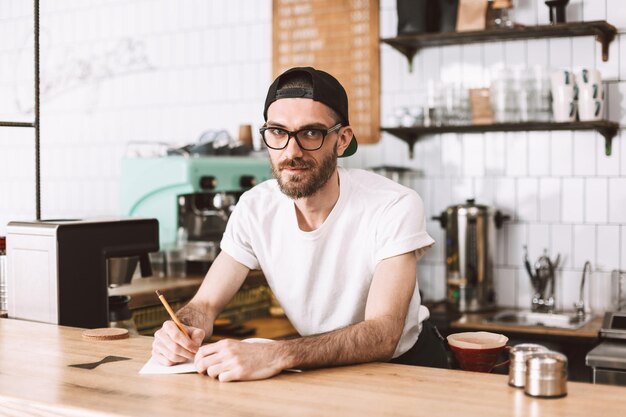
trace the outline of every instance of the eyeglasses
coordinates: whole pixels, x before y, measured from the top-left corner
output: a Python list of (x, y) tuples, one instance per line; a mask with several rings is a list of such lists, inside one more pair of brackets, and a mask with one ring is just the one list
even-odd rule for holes
[(326, 136), (342, 127), (341, 122), (328, 129), (306, 128), (295, 131), (290, 131), (276, 127), (263, 127), (259, 130), (266, 145), (269, 149), (280, 150), (286, 148), (292, 136), (294, 137), (298, 145), (302, 150), (313, 151), (320, 149), (323, 145)]

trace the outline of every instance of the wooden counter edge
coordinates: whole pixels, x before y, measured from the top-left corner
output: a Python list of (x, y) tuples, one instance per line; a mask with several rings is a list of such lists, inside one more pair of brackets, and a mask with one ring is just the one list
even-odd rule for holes
[(602, 316), (595, 316), (587, 323), (579, 329), (570, 329), (556, 328), (537, 326), (517, 326), (494, 323), (484, 321), (488, 315), (484, 314), (465, 314), (459, 319), (450, 323), (450, 327), (454, 329), (465, 329), (519, 333), (542, 335), (596, 339), (599, 337), (599, 333), (602, 323)]

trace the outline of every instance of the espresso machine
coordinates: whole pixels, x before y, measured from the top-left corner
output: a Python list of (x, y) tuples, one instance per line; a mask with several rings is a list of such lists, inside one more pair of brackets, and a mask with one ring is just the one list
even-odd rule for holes
[(272, 177), (269, 161), (266, 156), (251, 156), (213, 155), (207, 156), (175, 154), (171, 155), (124, 158), (122, 164), (121, 191), (121, 213), (126, 216), (155, 217), (159, 222), (160, 246), (162, 250), (182, 246), (186, 259), (188, 273), (204, 273), (219, 251), (219, 245), (229, 217), (241, 194), (255, 185)]
[(142, 276), (152, 275), (148, 254), (159, 249), (158, 223), (156, 219), (121, 219), (110, 219), (27, 221), (13, 221), (7, 225), (7, 269), (8, 315), (12, 318), (29, 320), (85, 328), (109, 327), (109, 305), (108, 288), (114, 282), (109, 282), (115, 273), (110, 271), (113, 261), (138, 257)]

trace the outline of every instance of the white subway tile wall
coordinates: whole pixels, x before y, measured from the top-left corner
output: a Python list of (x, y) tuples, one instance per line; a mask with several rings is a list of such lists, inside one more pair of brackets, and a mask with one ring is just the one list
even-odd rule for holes
[[(120, 162), (129, 141), (160, 141), (178, 145), (195, 140), (205, 130), (223, 128), (235, 136), (239, 123), (261, 124), (264, 95), (271, 80), (271, 0), (189, 0), (182, 4), (169, 0), (81, 0), (42, 1), (42, 217), (84, 217), (118, 214)], [(513, 216), (497, 234), (495, 257), (495, 283), (499, 305), (525, 307), (530, 304), (531, 291), (527, 274), (522, 267), (523, 245), (528, 245), (532, 258), (547, 250), (553, 258), (561, 253), (562, 263), (557, 284), (557, 304), (568, 309), (578, 296), (582, 264), (590, 259), (599, 278), (587, 291), (595, 310), (610, 298), (609, 285), (601, 278), (616, 267), (626, 269), (626, 136), (621, 131), (613, 141), (613, 156), (604, 155), (604, 138), (593, 132), (525, 132), (435, 135), (421, 139), (414, 147), (414, 160), (409, 159), (407, 144), (385, 133), (377, 145), (362, 145), (356, 155), (340, 163), (346, 167), (365, 168), (380, 165), (405, 165), (424, 173), (414, 185), (424, 200), (428, 218), (471, 197)], [(621, 0), (570, 0), (567, 11), (567, 20), (607, 20), (621, 32), (610, 48), (610, 61), (602, 63), (600, 45), (591, 37), (525, 40), (423, 49), (414, 57), (412, 74), (404, 57), (387, 45), (381, 45), (381, 123), (385, 126), (398, 106), (419, 104), (430, 81), (459, 81), (468, 87), (488, 86), (495, 68), (507, 67), (598, 68), (606, 81), (607, 117), (626, 126), (626, 8)], [(32, 116), (32, 4), (18, 0), (3, 0), (0, 16), (0, 120), (30, 120)], [(34, 166), (33, 133), (28, 129), (0, 128), (0, 235), (9, 220), (34, 218)], [(427, 227), (438, 243), (420, 262), (419, 282), (427, 300), (445, 298), (444, 235), (438, 223), (428, 220)], [(515, 21), (528, 25), (548, 23), (548, 10), (543, 0), (518, 0), (512, 14)], [(396, 35), (397, 18), (394, 0), (380, 0), (380, 37)]]

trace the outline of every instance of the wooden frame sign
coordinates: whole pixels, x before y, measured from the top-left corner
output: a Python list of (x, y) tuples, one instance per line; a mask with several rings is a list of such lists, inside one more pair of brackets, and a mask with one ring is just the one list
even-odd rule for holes
[(328, 72), (337, 78), (347, 91), (349, 100), (350, 122), (360, 144), (377, 143), (380, 138), (380, 76), (379, 53), (379, 0), (273, 0), (272, 46), (273, 50), (273, 77), (294, 66), (310, 66)]

